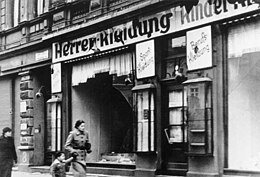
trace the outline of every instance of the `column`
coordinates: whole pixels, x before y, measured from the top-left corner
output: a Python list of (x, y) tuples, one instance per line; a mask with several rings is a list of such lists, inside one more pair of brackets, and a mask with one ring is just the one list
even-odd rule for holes
[(50, 0), (44, 0), (44, 13), (48, 12), (49, 10), (50, 4)]
[(9, 28), (13, 27), (13, 14), (14, 0), (3, 0), (3, 2), (1, 3), (5, 4), (5, 22), (6, 20), (5, 25), (5, 29), (9, 29)]
[(33, 108), (33, 93), (32, 82), (32, 78), (29, 71), (28, 71), (18, 74), (21, 76), (20, 89), (20, 115), (21, 119), (20, 124), (20, 146), (18, 147), (19, 151), (18, 154), (20, 157), (20, 162), (18, 165), (19, 171), (28, 171), (30, 165), (33, 165), (34, 140), (33, 127), (34, 123)]
[(29, 8), (28, 8), (30, 3), (28, 3), (28, 0), (24, 0), (20, 1), (20, 22), (28, 21), (29, 19), (29, 13), (31, 12)]
[(28, 16), (28, 20), (31, 20), (35, 18), (37, 14), (36, 15), (37, 9), (37, 1), (35, 0), (30, 0), (33, 2), (28, 3), (28, 11), (27, 9)]

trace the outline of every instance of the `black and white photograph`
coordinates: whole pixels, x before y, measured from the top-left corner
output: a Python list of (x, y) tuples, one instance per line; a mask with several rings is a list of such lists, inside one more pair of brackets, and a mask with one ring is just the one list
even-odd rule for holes
[(0, 0), (0, 177), (260, 177), (260, 0)]

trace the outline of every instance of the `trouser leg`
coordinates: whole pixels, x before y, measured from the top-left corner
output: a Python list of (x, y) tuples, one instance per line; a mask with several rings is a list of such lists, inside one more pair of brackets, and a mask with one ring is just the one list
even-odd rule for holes
[(12, 160), (7, 160), (9, 161), (1, 162), (0, 167), (0, 176), (3, 177), (11, 177), (13, 162)]
[(72, 162), (71, 165), (71, 171), (73, 172), (74, 176), (75, 177), (86, 177), (86, 166), (80, 163), (76, 162)]

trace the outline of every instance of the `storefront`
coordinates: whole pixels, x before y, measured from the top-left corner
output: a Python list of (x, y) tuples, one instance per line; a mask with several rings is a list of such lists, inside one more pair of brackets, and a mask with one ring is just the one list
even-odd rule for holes
[[(260, 24), (258, 15), (259, 5), (254, 0), (241, 3), (231, 3), (227, 1), (219, 1), (209, 2), (205, 0), (200, 0), (198, 4), (188, 11), (183, 7), (178, 6), (159, 10), (153, 14), (144, 14), (119, 25), (110, 26), (105, 30), (86, 35), (76, 36), (73, 39), (53, 42), (52, 50), (53, 54), (52, 58), (54, 72), (63, 73), (52, 80), (52, 94), (62, 96), (63, 129), (61, 135), (61, 145), (77, 119), (85, 120), (94, 151), (88, 157), (88, 163), (92, 163), (112, 161), (116, 163), (128, 163), (135, 166), (134, 176), (154, 176), (158, 174), (193, 176), (221, 176), (225, 174), (240, 174), (242, 170), (248, 170), (255, 174), (259, 172), (258, 145), (257, 134), (258, 130), (257, 117), (257, 80), (259, 51), (258, 45)], [(121, 154), (124, 158), (111, 158), (112, 154)]]
[(258, 69), (260, 49), (258, 43), (260, 38), (259, 34), (260, 28), (259, 14), (255, 15), (249, 16), (247, 20), (241, 19), (237, 23), (233, 21), (231, 25), (228, 26), (227, 31), (227, 80), (228, 89), (227, 96), (228, 107), (227, 112), (228, 122), (227, 126), (228, 148), (228, 158), (227, 162), (230, 169), (256, 171), (260, 172), (259, 163), (259, 145), (258, 136), (259, 132), (258, 113), (258, 106), (259, 102), (258, 93), (258, 89), (259, 82), (258, 75), (259, 69)]
[[(116, 162), (124, 160), (121, 155), (125, 158), (131, 154), (124, 154), (127, 153), (131, 153), (133, 144), (132, 125), (133, 127), (132, 112), (132, 100), (131, 89), (133, 86), (131, 75), (132, 75), (132, 62), (134, 58), (133, 52), (129, 49), (125, 50), (115, 52), (115, 53), (88, 61), (84, 61), (76, 63), (72, 63), (72, 86), (71, 90), (72, 112), (72, 120), (73, 124), (77, 119), (82, 119), (86, 122), (93, 148), (93, 152), (89, 156), (89, 162)], [(134, 163), (133, 159), (129, 157), (128, 162)]]

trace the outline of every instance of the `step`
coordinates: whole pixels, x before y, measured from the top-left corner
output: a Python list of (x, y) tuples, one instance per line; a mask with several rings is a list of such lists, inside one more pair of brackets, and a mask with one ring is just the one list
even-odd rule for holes
[(187, 170), (188, 169), (180, 169), (174, 168), (176, 169), (168, 169), (162, 174), (165, 175), (169, 175), (182, 176), (186, 176)]
[[(87, 164), (87, 172), (89, 175), (94, 174), (109, 175), (113, 175), (128, 176), (134, 176), (135, 170), (135, 165), (119, 164), (110, 164), (104, 163), (106, 164), (99, 163), (90, 163), (92, 164)], [(33, 173), (37, 172), (40, 173), (49, 173), (50, 171), (50, 166), (31, 166), (30, 168), (30, 172)], [(68, 172), (67, 175), (69, 175), (72, 173)], [(96, 166), (94, 165), (96, 164)]]
[(242, 175), (244, 176), (238, 175), (223, 175), (223, 177), (252, 177), (250, 176), (246, 176)]
[(186, 163), (168, 163), (167, 166), (168, 169), (176, 169), (174, 168), (179, 169), (188, 169), (188, 164)]
[(33, 173), (37, 172), (42, 173), (50, 173), (50, 166), (31, 166), (30, 168), (30, 172)]
[(164, 169), (160, 172), (158, 173), (161, 175), (166, 177), (169, 176), (186, 176), (187, 170), (188, 172), (188, 167), (187, 163), (168, 163), (165, 169)]
[(129, 163), (123, 163), (107, 162), (98, 162), (92, 163), (88, 162), (87, 165), (87, 167), (97, 167), (112, 168), (117, 168), (121, 169), (119, 168), (126, 169), (135, 169), (136, 165), (135, 167), (135, 164)]
[(223, 177), (258, 177), (260, 176), (260, 172), (258, 171), (244, 170), (228, 169), (224, 169), (224, 173)]
[(135, 169), (129, 169), (117, 168), (113, 168), (97, 167), (87, 167), (87, 173), (92, 174), (100, 174), (109, 175), (113, 175), (128, 176), (128, 177), (130, 176), (134, 176), (135, 172)]
[(175, 176), (169, 175), (171, 176), (167, 175), (157, 175), (154, 177), (186, 177), (184, 176)]

